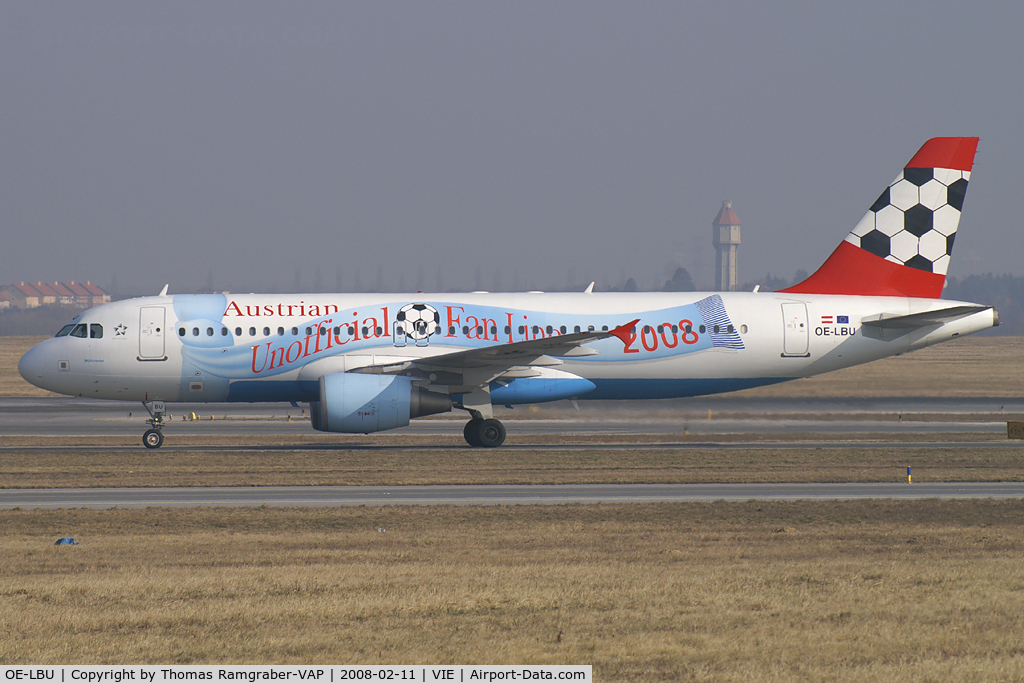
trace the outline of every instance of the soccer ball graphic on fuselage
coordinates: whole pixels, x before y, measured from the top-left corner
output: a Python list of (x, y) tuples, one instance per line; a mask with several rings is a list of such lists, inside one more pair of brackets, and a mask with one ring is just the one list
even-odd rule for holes
[(554, 293), (219, 295), (160, 295), (110, 303), (84, 312), (21, 358), (18, 371), (33, 385), (66, 395), (143, 402), (150, 414), (143, 444), (154, 449), (163, 442), (165, 402), (309, 402), (314, 430), (366, 434), (401, 427), (414, 418), (459, 409), (470, 413), (463, 434), (471, 446), (494, 447), (505, 441), (505, 427), (493, 417), (492, 405), (528, 404), (563, 399), (633, 399), (683, 397), (731, 391), (810, 376), (914, 350), (998, 325), (998, 315), (991, 306), (940, 300), (978, 140), (974, 138), (937, 138), (927, 141), (820, 268), (805, 281), (779, 292), (663, 293)]

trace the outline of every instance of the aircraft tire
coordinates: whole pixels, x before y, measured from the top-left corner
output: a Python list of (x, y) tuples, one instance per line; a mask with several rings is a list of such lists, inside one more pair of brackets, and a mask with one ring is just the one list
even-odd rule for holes
[(480, 428), (484, 420), (479, 418), (475, 418), (467, 422), (464, 428), (464, 437), (468, 444), (473, 447), (482, 447), (483, 445), (479, 438), (480, 432)]
[(149, 429), (144, 434), (142, 440), (144, 446), (149, 449), (154, 449), (158, 448), (162, 445), (164, 438), (161, 431), (154, 429)]
[(482, 421), (478, 429), (478, 433), (477, 438), (480, 446), (487, 448), (494, 448), (502, 445), (506, 436), (506, 430), (502, 423), (496, 419), (488, 419)]

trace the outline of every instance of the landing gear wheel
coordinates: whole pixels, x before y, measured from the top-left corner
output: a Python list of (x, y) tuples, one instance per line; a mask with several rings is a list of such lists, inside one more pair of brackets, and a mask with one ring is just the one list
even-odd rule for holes
[(154, 429), (150, 429), (145, 432), (142, 439), (143, 443), (146, 448), (153, 449), (159, 448), (162, 445), (164, 438), (161, 431)]
[[(505, 442), (505, 425), (494, 419), (488, 420), (480, 420), (475, 429), (474, 440), (469, 443), (472, 445), (479, 446), (485, 449), (495, 449)], [(469, 430), (469, 424), (465, 427)]]
[(465, 439), (470, 446), (477, 447), (482, 447), (483, 445), (479, 438), (480, 428), (484, 420), (481, 418), (473, 418), (464, 426), (464, 435)]
[(478, 445), (487, 448), (494, 448), (502, 445), (506, 436), (506, 431), (502, 423), (496, 419), (487, 419), (482, 421), (478, 429), (477, 435)]

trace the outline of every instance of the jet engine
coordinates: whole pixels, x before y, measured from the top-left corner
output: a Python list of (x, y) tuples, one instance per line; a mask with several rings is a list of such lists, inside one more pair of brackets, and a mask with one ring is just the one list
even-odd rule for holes
[(450, 411), (453, 404), (449, 395), (425, 390), (404, 376), (349, 373), (333, 373), (319, 377), (319, 401), (310, 403), (312, 427), (318, 431), (353, 433), (370, 433), (407, 426), (413, 418)]

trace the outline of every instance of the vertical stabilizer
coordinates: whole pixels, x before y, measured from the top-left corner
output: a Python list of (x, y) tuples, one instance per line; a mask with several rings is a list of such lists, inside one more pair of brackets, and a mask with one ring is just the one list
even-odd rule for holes
[(941, 295), (978, 142), (978, 137), (934, 138), (925, 143), (891, 184), (887, 187), (852, 231), (817, 271), (801, 283), (780, 291), (794, 293), (833, 294), (937, 298)]

